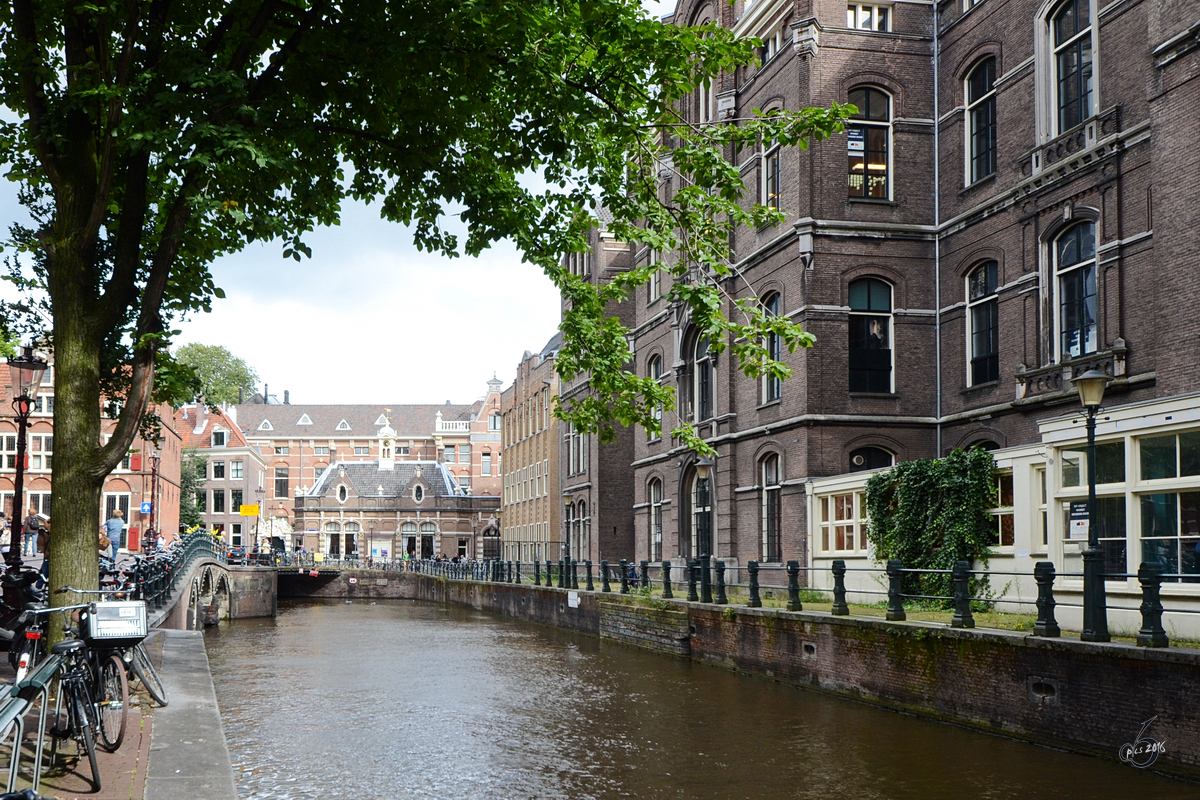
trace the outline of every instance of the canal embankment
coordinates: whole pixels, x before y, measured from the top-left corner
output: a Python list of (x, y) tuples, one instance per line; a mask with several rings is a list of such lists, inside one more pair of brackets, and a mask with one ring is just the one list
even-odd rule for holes
[(1160, 746), (1152, 770), (1200, 781), (1200, 720), (1192, 711), (1200, 685), (1200, 652), (1178, 648), (1140, 648), (1122, 643), (1090, 643), (1068, 638), (1049, 639), (1012, 631), (950, 628), (942, 624), (915, 621), (893, 622), (871, 617), (835, 616), (823, 612), (739, 607), (515, 584), (455, 580), (410, 573), (361, 571), (321, 577), (280, 572), (279, 596), (341, 598), (365, 600), (410, 598), (457, 605), (575, 631), (975, 729), (1116, 760), (1125, 745)]

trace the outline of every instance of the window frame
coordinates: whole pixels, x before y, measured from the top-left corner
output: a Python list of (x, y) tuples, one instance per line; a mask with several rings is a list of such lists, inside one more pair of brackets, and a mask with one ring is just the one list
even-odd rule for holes
[[(969, 186), (996, 174), (997, 136), (996, 105), (997, 92), (995, 84), (998, 60), (994, 55), (990, 55), (977, 62), (964, 79), (964, 97), (967, 123), (963, 130), (966, 136), (966, 185)], [(978, 97), (973, 97), (973, 79), (981, 70), (991, 67), (991, 79), (985, 91)], [(977, 121), (984, 115), (986, 149), (983, 153), (986, 171), (977, 171), (981, 154), (977, 148), (980, 138)]]
[(663, 487), (662, 480), (654, 477), (649, 483), (647, 492), (649, 512), (648, 545), (648, 555), (651, 562), (661, 561), (663, 557)]
[[(764, 375), (760, 381), (760, 402), (764, 404), (781, 400), (782, 392), (782, 379), (777, 376)], [(777, 317), (781, 316), (782, 304), (781, 292), (775, 291), (767, 294), (762, 303), (764, 312), (771, 316)], [(771, 333), (765, 339), (764, 344), (770, 358), (776, 361), (782, 361), (782, 342), (779, 334)]]
[(763, 563), (782, 563), (782, 460), (778, 453), (768, 453), (761, 458), (759, 463), (761, 524), (760, 529), (760, 555)]
[[(698, 424), (712, 419), (715, 414), (715, 371), (712, 361), (711, 347), (707, 338), (701, 335), (696, 337), (691, 349), (692, 361), (691, 380), (692, 398), (692, 421)], [(702, 353), (700, 347), (704, 348)]]
[[(850, 392), (858, 394), (895, 394), (895, 332), (894, 328), (895, 286), (879, 276), (869, 275), (852, 280), (847, 286), (849, 310), (848, 314), (848, 342), (847, 361)], [(888, 386), (884, 392), (870, 387), (869, 374), (867, 388), (855, 388), (855, 370), (862, 372), (881, 372), (881, 367), (854, 366), (854, 356), (856, 351), (884, 350), (888, 350)], [(880, 318), (885, 319), (887, 330), (887, 348), (856, 347), (848, 346), (854, 334), (855, 318), (865, 319)], [(887, 310), (883, 311), (872, 309), (873, 297), (871, 289), (874, 282), (887, 288)], [(861, 282), (867, 285), (867, 309), (854, 309), (853, 304), (853, 287)]]
[[(1054, 295), (1054, 343), (1056, 363), (1099, 353), (1099, 317), (1098, 260), (1096, 254), (1096, 224), (1094, 220), (1086, 219), (1070, 225), (1055, 235), (1049, 244)], [(1077, 300), (1085, 310), (1088, 297), (1086, 273), (1091, 271), (1092, 302), (1092, 348), (1087, 350), (1086, 342), (1081, 343), (1078, 354), (1070, 354), (1064, 346), (1064, 339), (1067, 332), (1064, 326), (1064, 310), (1065, 304), (1064, 278), (1075, 280), (1075, 275), (1083, 275), (1081, 299)], [(1087, 227), (1091, 228), (1091, 251), (1088, 257), (1078, 259), (1065, 266), (1061, 264), (1063, 239)], [(1074, 332), (1086, 334), (1086, 329), (1078, 329)]]
[(781, 144), (777, 141), (769, 140), (763, 142), (760, 154), (760, 175), (762, 176), (760, 186), (760, 204), (768, 208), (779, 210), (781, 206)]
[[(857, 202), (890, 202), (893, 198), (892, 164), (894, 163), (893, 130), (895, 97), (884, 88), (870, 84), (852, 86), (847, 95), (847, 103), (853, 103), (852, 95), (860, 91), (864, 92), (865, 107), (861, 109), (846, 122), (847, 152), (849, 160), (855, 158), (851, 153), (859, 152), (862, 165), (862, 192), (850, 191), (851, 184), (847, 184), (848, 191), (847, 200)], [(870, 194), (871, 183), (867, 179), (868, 154), (882, 152), (884, 156), (884, 188), (883, 197)], [(873, 109), (871, 102), (872, 93), (879, 95), (886, 100), (886, 112), (883, 119), (872, 119)], [(870, 130), (883, 130), (883, 150), (869, 148)], [(852, 149), (856, 137), (850, 132), (862, 128), (861, 148)], [(848, 166), (847, 179), (854, 176), (853, 166)]]
[[(966, 319), (966, 371), (967, 387), (973, 387), (999, 381), (999, 330), (998, 307), (999, 273), (998, 261), (989, 260), (980, 263), (970, 270), (965, 277)], [(981, 331), (977, 327), (977, 310), (990, 315), (990, 339), (991, 351), (981, 356), (976, 350), (977, 338)], [(984, 270), (983, 294), (973, 297), (975, 289), (973, 278)], [(982, 378), (977, 372), (977, 367), (982, 363)]]
[[(847, 29), (856, 32), (866, 32), (887, 33), (892, 31), (893, 8), (892, 4), (866, 3), (859, 3), (853, 2), (847, 4)], [(865, 12), (873, 23), (866, 27), (861, 25), (862, 16)], [(884, 14), (883, 26), (879, 27), (879, 14), (882, 10)], [(856, 17), (853, 21), (849, 18), (849, 13), (854, 13)]]
[[(1052, 113), (1050, 130), (1052, 136), (1058, 136), (1083, 124), (1095, 114), (1096, 102), (1096, 44), (1094, 32), (1093, 8), (1095, 4), (1089, 0), (1065, 0), (1050, 10), (1046, 18), (1050, 76), (1049, 89)], [(1086, 90), (1080, 85), (1075, 86), (1082, 91), (1075, 102), (1080, 105), (1077, 118), (1070, 120), (1064, 118), (1065, 108), (1062, 97), (1063, 82), (1061, 58), (1074, 48), (1079, 57), (1079, 66), (1075, 73), (1081, 76), (1086, 73)], [(1069, 9), (1077, 12), (1081, 4), (1086, 5), (1088, 14), (1086, 24), (1081, 29), (1077, 23), (1075, 31), (1060, 42), (1057, 29), (1059, 20), (1063, 18)], [(1086, 51), (1086, 68), (1083, 56)]]
[[(868, 545), (865, 533), (865, 490), (841, 490), (816, 496), (815, 501), (818, 533), (814, 547), (820, 555), (839, 555), (864, 556), (868, 554)], [(845, 544), (847, 534), (853, 538), (852, 547), (838, 547), (838, 535), (842, 536), (842, 543)], [(845, 497), (849, 497), (849, 516), (839, 517), (846, 509)]]

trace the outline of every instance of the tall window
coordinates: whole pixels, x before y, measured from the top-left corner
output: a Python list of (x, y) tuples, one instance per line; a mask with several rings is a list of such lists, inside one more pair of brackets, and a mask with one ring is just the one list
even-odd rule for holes
[(761, 557), (764, 562), (782, 562), (781, 527), (781, 480), (778, 455), (772, 454), (765, 457), (761, 462), (762, 478), (762, 506)]
[(995, 84), (996, 58), (986, 58), (968, 76), (966, 90), (970, 137), (970, 182), (975, 182), (994, 173), (996, 168), (996, 99)]
[(492, 413), (489, 417), (489, 431), (499, 431), (501, 428), (501, 415), (498, 413)]
[(694, 350), (693, 381), (692, 389), (694, 422), (700, 422), (711, 418), (713, 414), (713, 370), (708, 339), (703, 336), (699, 336), (696, 341)]
[(860, 87), (850, 91), (848, 101), (859, 109), (851, 118), (853, 122), (846, 126), (849, 165), (848, 176), (848, 197), (855, 198), (887, 199), (889, 195), (889, 145), (891, 125), (890, 97), (880, 90), (868, 87)]
[(1058, 133), (1062, 133), (1079, 124), (1092, 115), (1093, 75), (1091, 34), (1089, 0), (1067, 0), (1053, 16), (1051, 28), (1053, 47)]
[(975, 268), (968, 276), (967, 282), (968, 294), (968, 314), (970, 322), (970, 385), (977, 385), (998, 380), (998, 302), (996, 294), (998, 265), (996, 261), (988, 261)]
[[(653, 303), (662, 297), (662, 274), (661, 270), (656, 268), (650, 274), (648, 285), (648, 303)], [(649, 263), (651, 267), (656, 267), (659, 262), (659, 256), (656, 250), (651, 249), (649, 252)]]
[[(762, 399), (764, 403), (779, 399), (781, 395), (781, 379), (777, 376), (767, 375), (762, 378)], [(775, 333), (770, 333), (764, 342), (769, 358), (779, 362), (782, 358), (781, 337)], [(777, 318), (781, 312), (781, 297), (779, 293), (771, 293), (764, 300), (764, 310), (767, 315)]]
[(491, 456), (490, 451), (483, 451), (481, 458), (481, 474), (489, 477), (492, 473)]
[(1095, 352), (1097, 348), (1097, 302), (1095, 248), (1095, 227), (1093, 222), (1084, 222), (1069, 229), (1056, 240), (1053, 248), (1059, 300), (1060, 358), (1072, 358)]
[(778, 142), (772, 141), (763, 142), (762, 167), (763, 182), (761, 204), (770, 208), (780, 209), (781, 183), (780, 179), (781, 163), (781, 148)]
[(287, 498), (289, 495), (289, 468), (285, 466), (274, 467), (274, 498)]
[[(661, 381), (662, 375), (662, 358), (658, 355), (654, 355), (648, 360), (647, 373), (649, 377), (657, 381)], [(661, 404), (654, 409), (654, 414), (658, 424), (658, 431), (648, 431), (648, 439), (653, 440), (661, 439), (662, 434), (662, 419), (663, 409)]]
[(849, 287), (849, 364), (850, 392), (890, 393), (892, 389), (891, 311), (892, 307), (891, 286), (880, 279), (868, 278), (853, 281)]
[(655, 479), (650, 482), (649, 489), (650, 516), (649, 531), (649, 557), (651, 561), (660, 561), (662, 557), (662, 521), (663, 507), (662, 484), (660, 480)]
[(216, 489), (212, 491), (212, 505), (211, 509), (213, 514), (222, 514), (226, 512), (226, 491), (223, 489)]
[(689, 558), (698, 558), (705, 554), (712, 555), (711, 523), (712, 519), (711, 478), (700, 478), (694, 471), (691, 487), (691, 510), (690, 543)]

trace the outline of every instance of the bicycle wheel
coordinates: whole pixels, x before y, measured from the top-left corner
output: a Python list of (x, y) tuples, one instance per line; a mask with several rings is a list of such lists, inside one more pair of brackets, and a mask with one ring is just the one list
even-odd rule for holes
[(72, 694), (72, 701), (75, 712), (75, 733), (77, 740), (82, 743), (89, 762), (92, 776), (92, 783), (97, 793), (101, 788), (101, 782), (98, 763), (95, 752), (95, 722), (89, 708), (89, 704), (85, 696), (86, 692), (80, 687), (73, 687)]
[(128, 712), (128, 684), (125, 673), (125, 665), (118, 655), (112, 654), (101, 664), (100, 679), (97, 694), (97, 700), (101, 745), (105, 750), (112, 752), (119, 748), (125, 734)]
[(163, 687), (161, 680), (141, 642), (133, 647), (133, 655), (130, 666), (134, 674), (140, 681), (156, 703), (163, 707), (168, 705), (167, 693)]

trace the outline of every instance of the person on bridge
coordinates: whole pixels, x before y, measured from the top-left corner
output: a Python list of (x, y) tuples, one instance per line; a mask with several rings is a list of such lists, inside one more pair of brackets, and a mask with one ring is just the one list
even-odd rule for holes
[(105, 532), (110, 542), (112, 561), (116, 563), (118, 551), (121, 541), (121, 536), (124, 526), (123, 512), (118, 508), (112, 512), (112, 516), (105, 522)]

